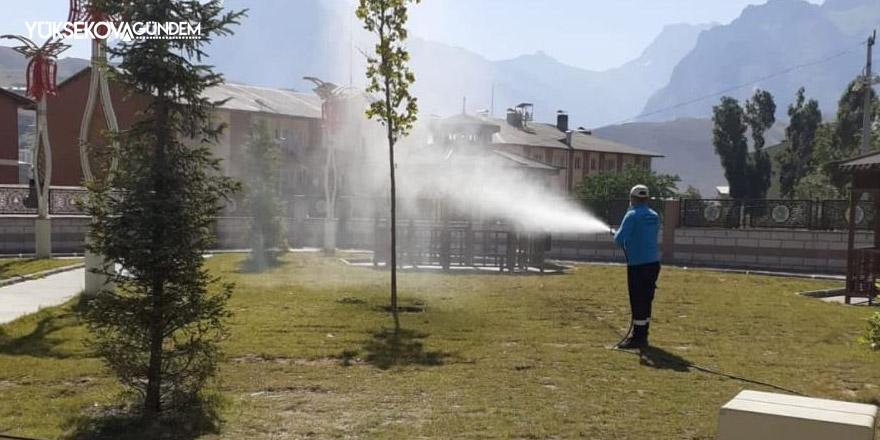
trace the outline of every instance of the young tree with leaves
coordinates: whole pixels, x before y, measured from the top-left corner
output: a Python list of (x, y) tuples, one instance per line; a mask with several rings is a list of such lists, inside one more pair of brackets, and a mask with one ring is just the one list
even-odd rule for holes
[(419, 3), (420, 0), (360, 0), (355, 14), (364, 23), (364, 28), (378, 38), (374, 55), (367, 55), (367, 70), (366, 75), (369, 82), (366, 92), (381, 95), (381, 99), (374, 101), (367, 111), (367, 116), (377, 120), (385, 126), (389, 150), (390, 184), (390, 236), (391, 308), (396, 334), (400, 329), (397, 301), (397, 241), (396, 218), (396, 188), (394, 148), (398, 140), (408, 135), (417, 119), (417, 99), (410, 94), (410, 87), (415, 81), (415, 77), (408, 65), (410, 58), (405, 45), (408, 34), (406, 27), (408, 16), (407, 8), (410, 3)]
[[(836, 126), (835, 133), (839, 142), (839, 153), (837, 159), (849, 158), (858, 154), (861, 146), (864, 117), (864, 93), (861, 84), (863, 80), (859, 78), (852, 81), (838, 102), (838, 108), (836, 116)], [(871, 118), (871, 125), (876, 124), (879, 115), (877, 111), (878, 101), (876, 93), (872, 87), (870, 93), (874, 111)]]
[(652, 197), (663, 198), (675, 197), (677, 193), (677, 185), (681, 180), (678, 175), (660, 174), (647, 168), (635, 166), (629, 166), (621, 172), (612, 171), (586, 176), (574, 190), (580, 199), (604, 201), (629, 198), (631, 188), (636, 185), (642, 184), (647, 186)]
[(745, 113), (736, 99), (725, 96), (717, 106), (713, 107), (713, 143), (715, 150), (721, 161), (725, 176), (730, 188), (730, 196), (735, 199), (745, 198), (749, 196), (748, 173), (748, 144), (745, 136), (747, 127), (744, 121)]
[(279, 142), (272, 135), (265, 119), (260, 119), (250, 126), (248, 142), (246, 146), (247, 169), (245, 182), (245, 203), (250, 215), (250, 223), (249, 240), (251, 244), (251, 269), (258, 271), (263, 270), (275, 262), (278, 254), (287, 251), (284, 226), (282, 222), (282, 209), (278, 182)]
[(202, 61), (213, 37), (227, 34), (244, 12), (224, 12), (222, 1), (142, 0), (135, 2), (96, 0), (99, 10), (137, 22), (189, 22), (201, 24), (201, 39), (150, 39), (123, 41), (108, 50), (120, 62), (113, 74), (115, 82), (132, 94), (151, 98), (148, 106), (129, 129), (115, 135), (121, 146), (117, 171), (112, 174), (113, 189), (92, 182), (86, 210), (96, 220), (89, 234), (92, 250), (121, 265), (121, 273), (107, 266), (101, 271), (113, 281), (115, 289), (101, 291), (89, 304), (84, 317), (92, 332), (92, 345), (123, 384), (143, 398), (140, 406), (143, 419), (152, 422), (193, 410), (202, 404), (202, 389), (217, 371), (218, 344), (225, 334), (226, 302), (233, 287), (210, 275), (203, 265), (203, 252), (214, 242), (209, 229), (222, 201), (238, 188), (236, 183), (221, 174), (219, 161), (208, 148), (217, 142), (224, 128), (211, 122), (215, 103), (203, 97), (206, 89), (221, 83), (223, 78)]
[(747, 198), (764, 199), (771, 185), (772, 169), (772, 162), (767, 152), (763, 150), (765, 143), (764, 133), (772, 127), (776, 120), (775, 116), (776, 106), (773, 97), (769, 92), (762, 90), (757, 90), (751, 99), (747, 100), (745, 104), (745, 122), (751, 133), (754, 149), (753, 153), (749, 154), (746, 168)]
[(786, 130), (786, 137), (789, 142), (788, 147), (777, 159), (780, 166), (780, 177), (781, 193), (783, 197), (790, 198), (795, 197), (795, 190), (800, 180), (811, 172), (813, 165), (813, 148), (816, 135), (822, 122), (822, 117), (818, 102), (814, 99), (806, 100), (805, 95), (805, 90), (803, 87), (798, 90), (795, 102), (789, 106), (788, 113), (790, 120), (789, 126)]

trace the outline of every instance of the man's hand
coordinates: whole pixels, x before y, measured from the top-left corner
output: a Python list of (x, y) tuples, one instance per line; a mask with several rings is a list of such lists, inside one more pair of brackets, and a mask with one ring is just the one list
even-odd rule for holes
[(616, 236), (616, 232), (613, 227), (609, 227), (609, 231), (610, 235), (614, 236), (615, 234)]

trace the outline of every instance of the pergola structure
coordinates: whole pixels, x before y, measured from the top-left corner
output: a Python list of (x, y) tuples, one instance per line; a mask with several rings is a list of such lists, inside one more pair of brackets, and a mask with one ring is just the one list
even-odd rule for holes
[[(846, 290), (846, 302), (849, 303), (852, 297), (859, 297), (868, 298), (871, 302), (878, 292), (877, 283), (880, 278), (880, 151), (848, 160), (840, 164), (840, 169), (851, 174), (852, 182), (850, 205), (847, 216), (849, 225), (848, 244), (848, 260)], [(859, 205), (866, 194), (873, 205), (873, 247), (855, 248), (855, 242), (856, 229), (860, 216), (866, 215), (864, 211)]]

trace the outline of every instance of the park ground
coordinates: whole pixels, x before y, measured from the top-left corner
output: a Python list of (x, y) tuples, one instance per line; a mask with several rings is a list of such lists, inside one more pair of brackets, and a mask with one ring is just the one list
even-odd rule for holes
[[(280, 266), (261, 274), (241, 272), (242, 255), (221, 255), (206, 260), (213, 272), (237, 283), (229, 306), (234, 314), (217, 388), (224, 399), (222, 432), (203, 435), (204, 439), (294, 439), (369, 438), (400, 439), (712, 439), (720, 406), (743, 389), (775, 390), (681, 366), (687, 361), (725, 373), (783, 386), (810, 396), (876, 403), (880, 400), (880, 355), (859, 342), (872, 309), (865, 307), (850, 307), (798, 296), (795, 292), (835, 287), (840, 283), (667, 268), (661, 273), (652, 336), (656, 348), (643, 357), (605, 348), (619, 340), (629, 325), (623, 267), (582, 265), (564, 275), (532, 276), (477, 274), (402, 273), (399, 291), (408, 313), (402, 315), (403, 333), (396, 339), (381, 330), (392, 323), (386, 310), (388, 273), (310, 254), (289, 254)], [(83, 343), (88, 334), (76, 316), (76, 301), (0, 326), (0, 433), (43, 438), (69, 438), (85, 421), (111, 414), (119, 406), (121, 389)]]

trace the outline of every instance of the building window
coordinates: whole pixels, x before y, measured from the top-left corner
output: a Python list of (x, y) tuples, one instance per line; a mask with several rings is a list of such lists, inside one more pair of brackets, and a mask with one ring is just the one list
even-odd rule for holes
[(575, 157), (574, 162), (574, 168), (576, 169), (580, 169), (581, 167), (581, 158), (579, 157)]
[(590, 161), (590, 169), (591, 171), (595, 171), (597, 167), (596, 159), (595, 158), (591, 158)]
[(616, 165), (614, 160), (607, 160), (605, 163), (605, 169), (608, 170), (614, 170), (616, 169)]

